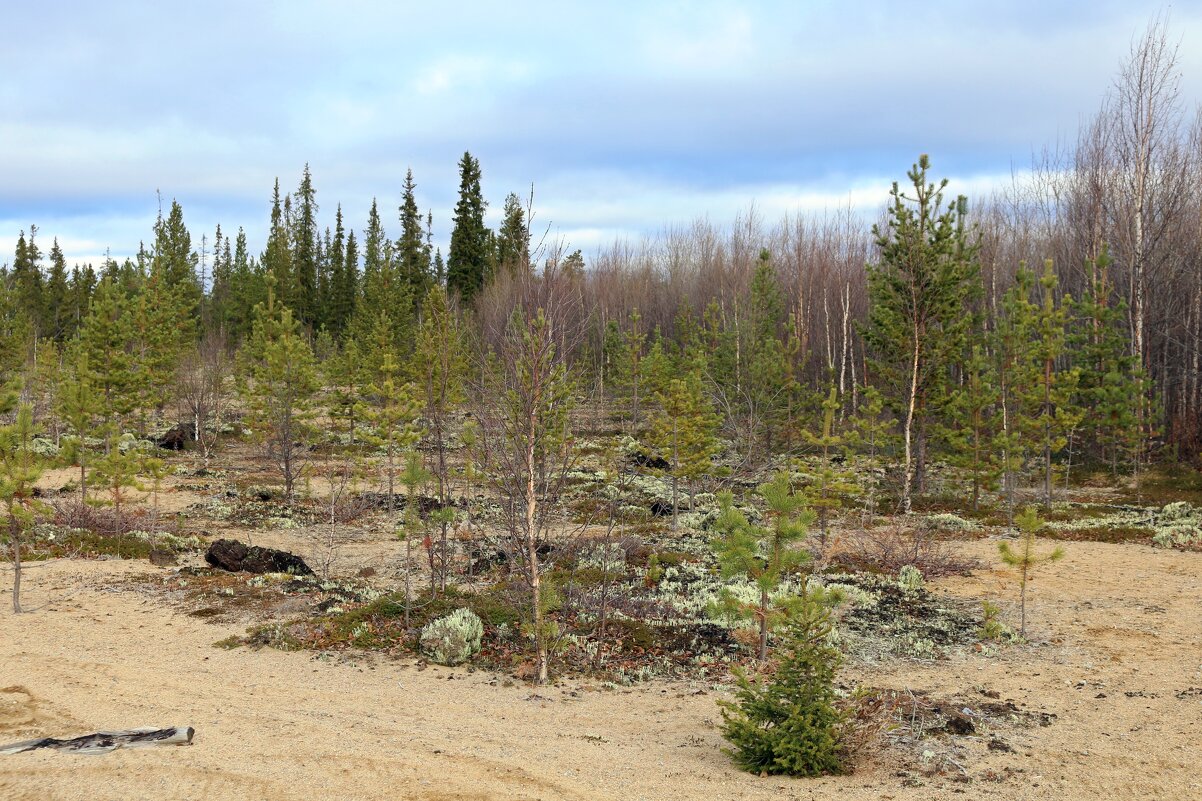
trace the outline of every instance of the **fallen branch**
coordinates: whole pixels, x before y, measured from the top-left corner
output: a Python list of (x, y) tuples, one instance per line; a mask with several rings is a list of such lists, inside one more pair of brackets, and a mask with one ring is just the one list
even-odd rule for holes
[(44, 738), (18, 742), (0, 748), (0, 754), (15, 754), (45, 748), (82, 754), (95, 754), (106, 753), (122, 747), (143, 747), (165, 745), (190, 745), (194, 734), (193, 727), (173, 727), (162, 729), (146, 728), (96, 733), (64, 740), (53, 738)]

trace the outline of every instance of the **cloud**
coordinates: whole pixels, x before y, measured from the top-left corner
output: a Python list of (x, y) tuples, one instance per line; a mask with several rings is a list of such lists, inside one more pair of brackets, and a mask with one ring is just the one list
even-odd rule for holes
[[(824, 0), (733, 5), (713, 2), (571, 4), (535, 2), (516, 8), (487, 3), (418, 6), (366, 2), (167, 5), (144, 2), (85, 3), (80, 0), (50, 12), (28, 2), (7, 10), (6, 23), (17, 32), (0, 52), (0, 205), (0, 262), (8, 258), (18, 230), (33, 221), (79, 250), (69, 258), (133, 252), (153, 223), (157, 191), (180, 200), (196, 240), (220, 221), (227, 231), (245, 225), (254, 250), (261, 249), (273, 179), (292, 189), (305, 163), (311, 164), (325, 224), (340, 201), (351, 224), (361, 228), (373, 195), (391, 225), (406, 168), (415, 170), (420, 204), (435, 211), (435, 237), (445, 243), (458, 180), (454, 165), (465, 149), (479, 157), (494, 214), (506, 192), (535, 186), (544, 215), (582, 243), (607, 235), (647, 232), (707, 214), (722, 221), (754, 201), (766, 215), (785, 208), (874, 207), (920, 152), (930, 152), (936, 173), (989, 182), (1049, 142), (1071, 138), (1081, 120), (1095, 111), (1131, 41), (1160, 8), (1159, 0), (1098, 0), (1086, 15), (1070, 0), (1032, 0), (989, 6), (942, 1), (909, 8), (881, 0), (849, 6)], [(1174, 8), (1171, 29), (1182, 36), (1183, 105), (1191, 110), (1202, 94), (1202, 8)]]

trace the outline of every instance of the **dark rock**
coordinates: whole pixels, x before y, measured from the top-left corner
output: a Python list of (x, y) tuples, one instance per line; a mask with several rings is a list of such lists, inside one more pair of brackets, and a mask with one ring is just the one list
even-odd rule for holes
[(1014, 748), (1002, 740), (997, 738), (993, 738), (989, 742), (987, 746), (989, 750), (1010, 753), (1014, 753)]
[(291, 573), (295, 575), (314, 575), (309, 566), (299, 557), (284, 551), (256, 546), (248, 546), (235, 540), (221, 539), (211, 544), (205, 555), (206, 562), (211, 565), (231, 572), (270, 573)]
[(976, 730), (975, 724), (971, 718), (961, 713), (946, 709), (942, 711), (947, 718), (947, 721), (943, 729), (946, 733), (963, 736), (975, 734)]
[(178, 423), (162, 435), (155, 438), (154, 443), (160, 448), (177, 451), (184, 450), (188, 443), (195, 441), (195, 426), (191, 423)]
[(671, 466), (667, 460), (657, 456), (653, 456), (640, 452), (636, 452), (629, 457), (631, 463), (636, 466), (654, 470), (668, 470)]
[(657, 517), (671, 517), (673, 514), (673, 508), (671, 503), (663, 501), (657, 500), (651, 504), (649, 510), (652, 516)]
[(152, 548), (148, 555), (149, 561), (154, 565), (162, 567), (172, 566), (177, 563), (177, 559), (176, 554), (169, 550), (157, 548)]

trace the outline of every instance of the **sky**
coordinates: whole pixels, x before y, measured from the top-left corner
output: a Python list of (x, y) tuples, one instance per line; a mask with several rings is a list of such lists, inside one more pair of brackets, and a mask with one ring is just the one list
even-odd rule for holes
[(419, 206), (433, 211), (435, 240), (447, 242), (458, 184), (456, 163), (466, 149), (481, 161), (490, 221), (496, 223), (505, 194), (534, 192), (535, 228), (587, 253), (618, 238), (636, 238), (703, 217), (724, 224), (752, 205), (769, 221), (789, 212), (853, 208), (875, 216), (891, 183), (924, 151), (959, 192), (982, 194), (1028, 166), (1033, 152), (1072, 140), (1081, 122), (1097, 110), (1130, 46), (1157, 13), (1168, 14), (1172, 36), (1181, 38), (1182, 94), (1189, 109), (1202, 100), (1202, 0), (1167, 4), (1129, 0), (903, 3), (880, 1), (507, 3), (291, 2), (45, 2), (7, 4), (0, 70), (0, 262), (10, 261), (18, 233), (36, 223), (44, 252), (56, 236), (70, 263), (125, 257), (149, 240), (158, 205), (178, 198), (196, 244), (219, 223), (228, 234), (243, 225), (255, 254), (263, 247), (274, 179), (289, 192), (309, 163), (324, 226), (341, 202), (348, 224), (362, 230), (373, 196), (393, 237), (405, 169), (414, 170)]

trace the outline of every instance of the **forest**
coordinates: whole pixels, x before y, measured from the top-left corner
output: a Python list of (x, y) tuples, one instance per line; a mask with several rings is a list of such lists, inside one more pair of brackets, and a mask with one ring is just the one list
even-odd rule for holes
[[(465, 151), (448, 250), (441, 252), (414, 173), (373, 202), (367, 220), (348, 220), (304, 164), (295, 190), (273, 186), (267, 242), (251, 243), (242, 228), (190, 231), (180, 202), (165, 202), (133, 258), (69, 266), (54, 235), (30, 223), (0, 273), (0, 472), (5, 576), (19, 621), (6, 634), (36, 639), (43, 604), (89, 565), (150, 560), (158, 571), (105, 574), (106, 586), (178, 608), (228, 668), (270, 650), (357, 665), (404, 659), (418, 667), (400, 682), (492, 676), (470, 693), (513, 692), (548, 707), (553, 690), (702, 687), (681, 703), (708, 722), (687, 749), (706, 753), (702, 782), (648, 797), (730, 792), (729, 760), (754, 775), (832, 776), (829, 793), (852, 771), (906, 794), (972, 783), (1003, 794), (1055, 773), (1047, 788), (1072, 788), (1089, 768), (1023, 767), (1045, 728), (1059, 739), (1077, 707), (1017, 678), (999, 693), (947, 672), (979, 660), (995, 685), (1037, 664), (1075, 692), (1103, 698), (1116, 678), (1079, 653), (1069, 619), (1124, 605), (1137, 578), (1186, 570), (1167, 593), (1197, 594), (1195, 555), (1202, 543), (1202, 237), (1202, 117), (1182, 98), (1180, 54), (1160, 21), (1134, 43), (1104, 103), (1067, 145), (1039, 153), (1008, 187), (983, 197), (956, 195), (933, 153), (899, 165), (885, 207), (764, 219), (754, 206), (724, 225), (705, 220), (583, 253), (542, 221), (536, 188), (505, 195), (496, 229), (487, 227), (486, 166)], [(1176, 638), (1153, 695), (1180, 702), (1155, 714), (1185, 721), (1180, 672), (1199, 637), (1174, 621), (1159, 636)], [(1164, 786), (1189, 780), (1166, 755)], [(585, 797), (557, 785), (538, 797)], [(479, 700), (494, 718), (506, 704)]]

